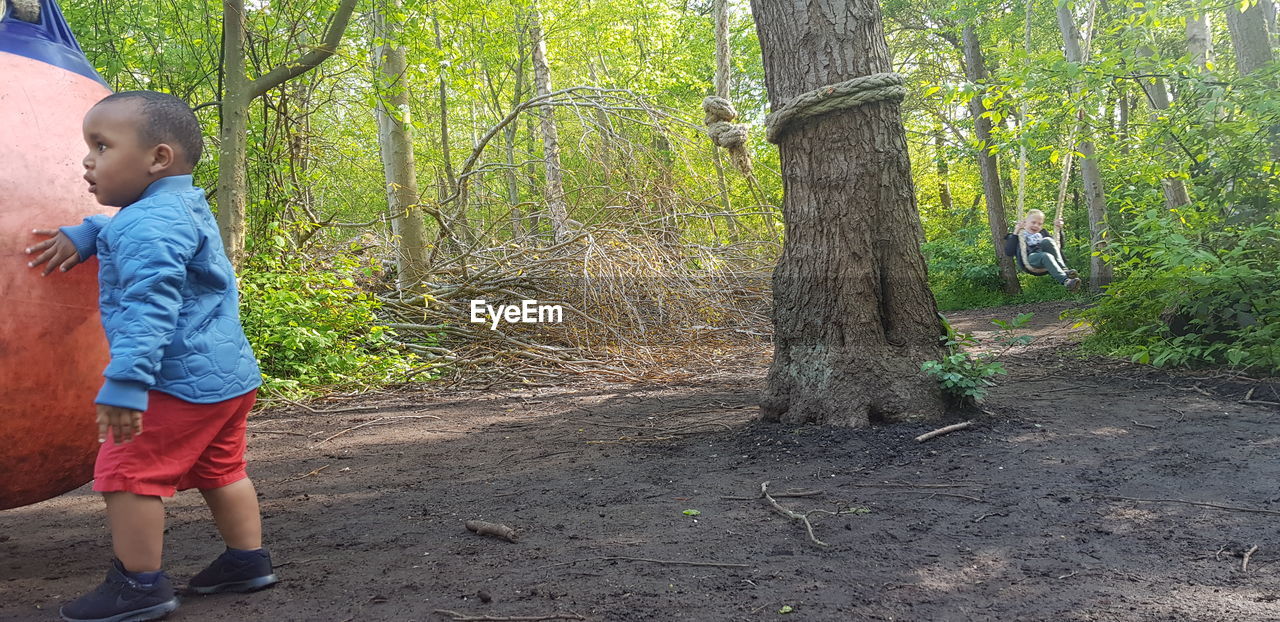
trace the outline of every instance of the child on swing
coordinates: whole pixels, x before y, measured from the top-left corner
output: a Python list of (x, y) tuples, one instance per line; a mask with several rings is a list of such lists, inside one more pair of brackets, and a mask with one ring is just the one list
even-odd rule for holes
[[(1026, 214), (1024, 219), (1015, 224), (1014, 233), (1023, 237), (1027, 248), (1027, 262), (1031, 267), (1046, 270), (1059, 282), (1070, 291), (1075, 291), (1081, 286), (1081, 281), (1074, 270), (1067, 269), (1058, 259), (1060, 252), (1052, 238), (1042, 233), (1045, 215), (1041, 210), (1031, 209)], [(1063, 220), (1057, 219), (1054, 224), (1055, 230), (1060, 232), (1063, 226)]]

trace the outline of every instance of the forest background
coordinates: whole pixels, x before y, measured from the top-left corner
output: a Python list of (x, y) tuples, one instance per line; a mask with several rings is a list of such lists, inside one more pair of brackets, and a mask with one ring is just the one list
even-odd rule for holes
[[(745, 2), (622, 0), (454, 1), (344, 0), (226, 2), (65, 0), (61, 6), (89, 59), (113, 88), (170, 91), (195, 106), (211, 146), (195, 177), (209, 192), (240, 271), (244, 321), (274, 395), (293, 398), (324, 388), (356, 388), (445, 374), (533, 380), (556, 369), (635, 379), (689, 357), (689, 347), (758, 343), (770, 335), (769, 279), (784, 237), (779, 152), (763, 138), (768, 106), (756, 29)], [(1065, 259), (1089, 281), (1091, 304), (1079, 317), (1096, 329), (1084, 348), (1159, 366), (1224, 366), (1250, 373), (1280, 372), (1280, 209), (1280, 97), (1279, 30), (1273, 1), (1109, 0), (1001, 2), (984, 0), (889, 0), (881, 4), (895, 70), (905, 75), (909, 94), (902, 105), (932, 290), (941, 310), (1035, 302), (1071, 295), (1050, 278), (1019, 275), (994, 243), (1027, 208), (1065, 215)], [(471, 298), (564, 304), (565, 323), (491, 330), (468, 322)], [(750, 130), (742, 150), (730, 154), (709, 140), (702, 101), (720, 90)], [(716, 15), (722, 15), (721, 69), (717, 72)]]

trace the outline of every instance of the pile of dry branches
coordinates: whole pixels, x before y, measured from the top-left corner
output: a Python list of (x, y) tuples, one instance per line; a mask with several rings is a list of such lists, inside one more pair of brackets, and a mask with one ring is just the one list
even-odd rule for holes
[[(439, 369), (468, 377), (531, 379), (570, 371), (633, 380), (649, 377), (695, 355), (694, 347), (762, 342), (770, 337), (770, 275), (773, 253), (746, 244), (716, 248), (659, 242), (651, 232), (595, 228), (583, 230), (555, 247), (510, 243), (453, 255), (432, 268), (433, 281), (424, 285), (420, 293), (392, 292), (382, 295), (384, 317), (403, 345), (423, 360), (420, 372)], [(538, 305), (559, 305), (563, 311), (561, 322), (532, 323), (472, 322), (472, 300), (483, 300), (494, 306), (536, 299)]]

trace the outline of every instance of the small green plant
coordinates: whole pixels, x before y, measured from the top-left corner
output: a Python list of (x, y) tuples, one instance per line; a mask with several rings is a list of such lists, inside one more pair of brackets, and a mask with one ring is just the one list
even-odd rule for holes
[(981, 344), (980, 340), (968, 333), (960, 333), (942, 316), (942, 322), (947, 334), (942, 338), (947, 352), (941, 360), (924, 361), (921, 366), (922, 371), (936, 378), (946, 395), (962, 404), (979, 404), (986, 395), (988, 388), (995, 385), (994, 377), (1008, 373), (998, 358), (1013, 347), (1031, 342), (1031, 336), (1015, 334), (1018, 329), (1024, 327), (1034, 314), (1026, 313), (1008, 321), (996, 319), (992, 322), (1001, 329), (1000, 335), (994, 340), (1005, 348), (998, 353), (972, 353), (967, 349), (977, 349)]
[(294, 399), (306, 396), (322, 388), (360, 388), (393, 382), (411, 369), (414, 357), (400, 349), (391, 332), (377, 317), (378, 299), (355, 282), (354, 277), (362, 272), (368, 261), (346, 253), (338, 253), (323, 262), (288, 256), (260, 255), (253, 257), (242, 272), (239, 285), (243, 326), (259, 360), (264, 378), (264, 391)]

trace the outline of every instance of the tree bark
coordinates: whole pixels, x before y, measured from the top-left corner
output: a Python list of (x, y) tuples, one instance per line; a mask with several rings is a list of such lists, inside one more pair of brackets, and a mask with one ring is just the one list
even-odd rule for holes
[(1188, 17), (1186, 25), (1186, 44), (1192, 63), (1203, 71), (1207, 69), (1207, 64), (1211, 62), (1213, 53), (1210, 20), (1208, 13), (1203, 13)]
[(299, 58), (283, 64), (252, 80), (248, 78), (245, 63), (245, 0), (223, 0), (223, 64), (225, 75), (225, 90), (221, 98), (221, 142), (219, 152), (219, 178), (216, 192), (217, 218), (226, 254), (237, 269), (243, 261), (247, 196), (246, 180), (247, 128), (248, 108), (252, 100), (281, 84), (316, 67), (334, 53), (341, 41), (357, 0), (342, 0), (328, 24), (321, 43)]
[[(452, 244), (469, 244), (474, 240), (468, 219), (469, 185), (460, 186), (452, 164), (447, 79), (447, 74), (451, 67), (450, 61), (444, 60), (440, 66), (437, 86), (440, 117), (440, 130), (441, 158), (444, 169), (444, 174), (440, 190), (441, 199), (451, 196), (456, 196), (453, 203), (442, 216), (449, 223), (448, 228), (453, 235), (445, 238)], [(433, 11), (432, 18), (435, 45), (442, 58), (446, 58), (441, 36), (438, 18)]]
[[(563, 185), (562, 170), (559, 152), (558, 131), (552, 106), (541, 106), (540, 111), (546, 190), (546, 214), (551, 225), (554, 243), (558, 243), (568, 238), (569, 230), (567, 207)], [(535, 5), (531, 10), (531, 41), (536, 95), (543, 96), (551, 93), (551, 75), (546, 56), (546, 44), (541, 25), (540, 11)]]
[(375, 109), (381, 158), (383, 166), (387, 203), (396, 244), (397, 280), (401, 290), (410, 290), (427, 278), (426, 233), (422, 211), (413, 208), (418, 204), (419, 192), (416, 175), (408, 87), (405, 83), (407, 64), (403, 45), (399, 42), (401, 29), (396, 21), (388, 22), (388, 12), (400, 12), (401, 0), (377, 0), (373, 16), (375, 38), (382, 42), (375, 50), (377, 104)]
[[(518, 180), (518, 172), (515, 155), (517, 123), (511, 123), (503, 130), (504, 140), (504, 154), (507, 166), (504, 172), (509, 206), (509, 215), (513, 239), (522, 239), (526, 234), (526, 228), (520, 206), (520, 194)], [(525, 97), (525, 65), (526, 55), (524, 34), (526, 30), (517, 17), (517, 61), (514, 67), (514, 84), (512, 98), (510, 103), (513, 110)]]
[(935, 127), (934, 135), (935, 157), (936, 169), (938, 177), (938, 190), (940, 203), (943, 213), (950, 217), (954, 208), (949, 183), (949, 165), (945, 157), (942, 127)]
[[(1005, 255), (1003, 240), (1008, 228), (1003, 194), (996, 156), (989, 151), (992, 125), (983, 101), (983, 94), (979, 92), (970, 99), (969, 106), (975, 125), (975, 135), (980, 146), (976, 154), (981, 175), (993, 252), (998, 266), (1003, 291), (1007, 294), (1015, 295), (1021, 292), (1014, 259)], [(968, 80), (976, 85), (982, 85), (987, 79), (985, 63), (975, 29), (972, 25), (966, 25), (962, 32), (962, 46), (965, 68)]]
[[(1153, 124), (1159, 122), (1160, 113), (1169, 109), (1171, 105), (1171, 100), (1163, 78), (1156, 77), (1149, 80), (1140, 81), (1152, 110), (1151, 119)], [(1175, 209), (1191, 203), (1185, 182), (1180, 178), (1167, 176), (1160, 180), (1167, 209)], [(1140, 46), (1137, 51), (1140, 57), (1149, 57), (1153, 55), (1153, 51), (1146, 46)], [(1176, 158), (1171, 146), (1165, 146), (1171, 152), (1170, 159)]]
[[(765, 419), (796, 423), (819, 423), (854, 426), (938, 417), (944, 409), (939, 385), (920, 371), (921, 362), (941, 357), (939, 337), (944, 333), (926, 279), (926, 266), (919, 249), (922, 238), (899, 103), (879, 102), (834, 112), (797, 124), (779, 139), (784, 193), (785, 243), (773, 277), (775, 350), (760, 408)], [(860, 76), (891, 70), (878, 3), (873, 0), (753, 0), (771, 106), (775, 110), (802, 93)]]
[(1226, 19), (1240, 75), (1249, 75), (1274, 59), (1269, 39), (1266, 16), (1268, 7), (1262, 1), (1254, 4), (1241, 13), (1238, 2), (1231, 2), (1226, 9)]
[[(1105, 249), (1107, 243), (1105, 195), (1088, 124), (1081, 123), (1081, 136), (1077, 140), (1076, 150), (1083, 156), (1080, 163), (1088, 210), (1091, 245), (1091, 267), (1090, 290), (1098, 292), (1112, 281), (1112, 268), (1096, 253)], [(1060, 3), (1057, 7), (1057, 18), (1064, 42), (1064, 53), (1069, 62), (1083, 64), (1083, 57), (1079, 37), (1069, 3)]]

